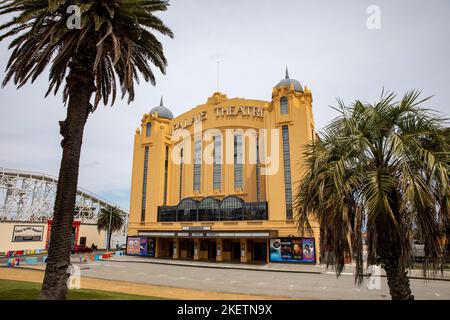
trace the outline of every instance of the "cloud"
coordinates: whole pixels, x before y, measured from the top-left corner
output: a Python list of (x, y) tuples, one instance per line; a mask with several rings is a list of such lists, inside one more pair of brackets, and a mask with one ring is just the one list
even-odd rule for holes
[[(229, 96), (270, 100), (272, 88), (284, 75), (285, 65), (289, 66), (290, 75), (312, 90), (314, 114), (317, 128), (321, 129), (337, 114), (327, 106), (335, 104), (338, 96), (348, 103), (357, 98), (373, 101), (378, 98), (383, 86), (400, 94), (412, 88), (423, 89), (423, 95), (435, 95), (428, 105), (448, 115), (450, 72), (450, 42), (443, 39), (450, 39), (450, 2), (444, 0), (434, 1), (432, 6), (424, 6), (423, 2), (406, 0), (397, 1), (379, 0), (377, 4), (381, 10), (381, 30), (368, 30), (366, 26), (367, 8), (373, 1), (323, 1), (319, 3), (307, 1), (241, 1), (237, 6), (235, 1), (178, 0), (172, 1), (168, 11), (161, 14), (161, 18), (173, 29), (175, 39), (161, 38), (169, 64), (166, 77), (155, 70), (157, 86), (142, 82), (136, 89), (136, 99), (130, 106), (119, 100), (114, 107), (100, 107), (89, 117), (84, 135), (79, 178), (80, 186), (128, 208), (134, 134), (143, 114), (158, 104), (162, 93), (166, 104), (176, 116), (205, 101), (216, 89), (216, 61), (220, 59), (220, 89)], [(61, 156), (58, 121), (65, 119), (65, 110), (60, 95), (44, 99), (48, 78), (44, 75), (32, 85), (16, 90), (11, 84), (0, 90), (0, 166), (36, 171), (57, 175)], [(0, 69), (4, 70), (9, 56), (7, 40), (0, 43)]]

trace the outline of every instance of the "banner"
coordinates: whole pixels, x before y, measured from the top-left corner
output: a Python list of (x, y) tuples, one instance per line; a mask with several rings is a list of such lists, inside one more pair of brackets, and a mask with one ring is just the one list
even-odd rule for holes
[(140, 255), (140, 237), (128, 237), (127, 240), (127, 247), (126, 254), (131, 255)]
[(270, 262), (290, 262), (311, 263), (316, 263), (315, 252), (315, 243), (314, 238), (298, 238), (290, 237), (288, 238), (278, 238), (270, 239)]

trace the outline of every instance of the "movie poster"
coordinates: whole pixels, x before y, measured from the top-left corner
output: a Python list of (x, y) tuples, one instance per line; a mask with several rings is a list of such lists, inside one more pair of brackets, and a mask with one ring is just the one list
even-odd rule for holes
[(140, 237), (128, 237), (127, 240), (127, 249), (126, 254), (131, 255), (140, 255)]
[(303, 255), (302, 240), (300, 239), (292, 239), (292, 259), (297, 260), (303, 260)]
[(140, 255), (146, 256), (147, 254), (147, 238), (145, 237), (141, 237), (140, 240)]
[(288, 239), (282, 239), (281, 242), (281, 258), (289, 260), (292, 259), (292, 244), (291, 239), (287, 238)]
[(304, 238), (302, 239), (303, 251), (303, 260), (306, 262), (315, 262), (314, 241), (314, 239), (312, 238)]
[(147, 238), (147, 255), (151, 257), (154, 257), (155, 255), (155, 247), (156, 239), (154, 238)]
[(312, 238), (288, 237), (290, 238), (278, 238), (270, 239), (270, 254), (269, 258), (271, 262), (284, 262), (307, 263), (315, 263), (315, 250), (314, 246), (315, 240)]
[(281, 261), (281, 251), (280, 253), (281, 245), (281, 240), (279, 239), (270, 239), (270, 261)]

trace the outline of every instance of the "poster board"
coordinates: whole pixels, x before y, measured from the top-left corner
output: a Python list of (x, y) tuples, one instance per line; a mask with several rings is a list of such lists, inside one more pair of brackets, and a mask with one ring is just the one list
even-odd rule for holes
[(306, 263), (316, 263), (315, 246), (315, 242), (314, 238), (287, 237), (289, 238), (274, 238), (270, 239), (270, 256), (269, 258), (270, 262), (283, 262)]
[(37, 242), (42, 241), (43, 237), (44, 230), (44, 226), (28, 225), (15, 225), (13, 231), (12, 242)]

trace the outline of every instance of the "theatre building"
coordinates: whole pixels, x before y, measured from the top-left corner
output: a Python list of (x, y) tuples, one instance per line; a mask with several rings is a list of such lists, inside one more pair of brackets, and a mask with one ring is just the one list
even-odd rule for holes
[(311, 91), (289, 76), (286, 69), (286, 76), (272, 90), (272, 98), (268, 101), (239, 98), (228, 98), (224, 93), (216, 92), (203, 103), (176, 117), (162, 102), (143, 115), (140, 126), (135, 133), (127, 249), (127, 255), (140, 255), (159, 258), (251, 262), (290, 262), (317, 263), (319, 231), (318, 224), (312, 221), (313, 233), (300, 238), (297, 226), (293, 206), (296, 188), (302, 175), (302, 146), (315, 138)]

